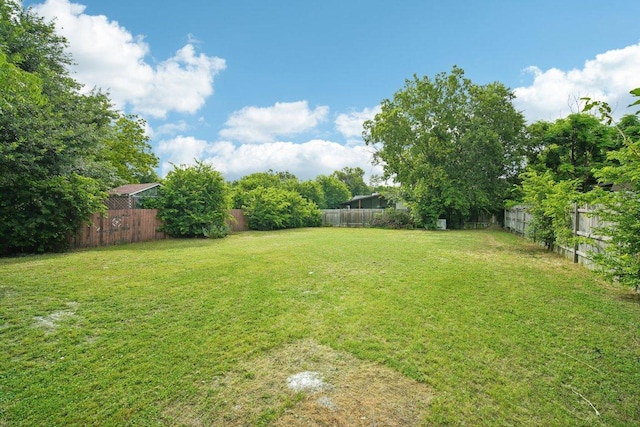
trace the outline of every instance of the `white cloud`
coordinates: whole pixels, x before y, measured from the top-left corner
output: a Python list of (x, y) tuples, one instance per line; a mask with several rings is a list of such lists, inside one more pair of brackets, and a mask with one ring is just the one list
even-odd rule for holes
[(595, 59), (586, 61), (583, 68), (566, 71), (555, 68), (544, 71), (533, 65), (524, 71), (533, 74), (533, 83), (529, 86), (516, 88), (514, 91), (517, 97), (515, 101), (516, 108), (524, 112), (526, 118), (531, 122), (537, 120), (554, 120), (579, 110), (576, 102), (581, 96), (608, 102), (614, 110), (614, 115), (618, 117), (629, 112), (626, 108), (631, 102), (630, 90), (640, 86), (640, 43), (620, 49), (612, 50), (597, 55)]
[(366, 146), (346, 146), (335, 142), (320, 140), (312, 140), (304, 143), (280, 142), (272, 142), (261, 144), (248, 144), (236, 145), (228, 141), (220, 141), (212, 143), (183, 136), (159, 143), (158, 151), (167, 160), (163, 163), (161, 173), (164, 177), (172, 168), (171, 164), (193, 164), (195, 159), (206, 161), (211, 164), (229, 180), (234, 180), (255, 172), (264, 172), (270, 169), (277, 171), (289, 171), (302, 180), (312, 179), (322, 174), (329, 174), (346, 166), (363, 168), (368, 176), (382, 173), (382, 168), (371, 165), (372, 153)]
[(381, 106), (377, 106), (373, 108), (366, 108), (361, 111), (356, 111), (346, 114), (341, 114), (336, 118), (335, 123), (336, 128), (346, 139), (352, 143), (355, 142), (362, 142), (361, 136), (363, 131), (363, 126), (364, 122), (374, 118), (376, 114), (381, 112)]
[(163, 161), (161, 165), (161, 176), (165, 176), (173, 168), (172, 164), (177, 165), (189, 165), (194, 163), (194, 160), (201, 160), (208, 147), (208, 142), (189, 136), (179, 136), (169, 140), (164, 140), (158, 143), (157, 148), (157, 153), (162, 157)]
[(43, 3), (35, 6), (34, 11), (47, 19), (55, 20), (57, 31), (69, 40), (69, 50), (77, 64), (73, 69), (75, 79), (89, 88), (98, 87), (109, 92), (111, 100), (122, 110), (128, 105), (136, 112), (162, 118), (169, 112), (195, 113), (213, 92), (214, 76), (227, 67), (223, 59), (196, 53), (194, 46), (191, 42), (176, 52), (174, 56), (153, 66), (145, 60), (150, 51), (142, 36), (134, 36), (124, 27), (102, 15), (88, 15), (84, 13), (86, 6), (66, 0), (47, 0)]
[(311, 111), (306, 100), (296, 102), (279, 102), (270, 107), (259, 107), (249, 106), (233, 113), (231, 115), (225, 124), (226, 128), (220, 131), (220, 137), (246, 143), (262, 143), (273, 142), (278, 137), (287, 137), (302, 133), (313, 129), (321, 122), (325, 120), (329, 112), (329, 107), (319, 106)]
[(164, 135), (175, 135), (181, 132), (185, 132), (188, 128), (188, 124), (183, 120), (173, 123), (166, 123), (160, 126), (152, 132), (152, 137), (158, 137)]

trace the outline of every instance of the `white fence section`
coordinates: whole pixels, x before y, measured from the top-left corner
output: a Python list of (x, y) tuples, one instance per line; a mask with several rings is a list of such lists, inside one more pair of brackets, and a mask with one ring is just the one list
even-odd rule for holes
[[(575, 205), (571, 217), (574, 236), (578, 236), (588, 238), (590, 242), (581, 242), (572, 247), (559, 245), (555, 248), (555, 251), (569, 258), (572, 258), (574, 262), (582, 264), (588, 267), (593, 267), (594, 265), (591, 259), (594, 254), (601, 252), (606, 245), (606, 237), (599, 235), (598, 228), (609, 224), (601, 220), (596, 213), (596, 207), (589, 206), (579, 207)], [(527, 206), (519, 205), (505, 211), (504, 227), (511, 232), (524, 236), (528, 236), (529, 228), (533, 219), (533, 215), (528, 212)]]

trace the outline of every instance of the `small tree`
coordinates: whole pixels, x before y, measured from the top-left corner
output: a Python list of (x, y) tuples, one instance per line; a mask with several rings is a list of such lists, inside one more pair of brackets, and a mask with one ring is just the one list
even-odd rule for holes
[(248, 221), (249, 228), (255, 230), (270, 230), (305, 227), (319, 226), (321, 222), (321, 214), (316, 204), (304, 198), (298, 192), (272, 187), (267, 188), (259, 187), (249, 192), (246, 204), (243, 208)]
[(326, 207), (328, 209), (334, 209), (339, 208), (340, 204), (351, 199), (352, 196), (347, 186), (335, 177), (331, 176), (319, 175), (316, 180), (322, 188), (325, 197)]
[(289, 172), (278, 172), (271, 170), (265, 172), (258, 172), (247, 175), (232, 183), (232, 205), (234, 209), (241, 209), (246, 203), (249, 192), (259, 187), (269, 188), (270, 187), (289, 189), (298, 185), (299, 181), (296, 176)]
[(365, 171), (359, 167), (345, 167), (339, 171), (335, 171), (330, 175), (336, 178), (345, 184), (353, 196), (360, 195), (366, 195), (371, 194), (371, 190), (368, 185), (364, 181), (364, 177)]
[(211, 166), (201, 162), (191, 166), (176, 166), (167, 176), (159, 190), (158, 197), (153, 201), (152, 206), (158, 208), (158, 216), (163, 222), (162, 229), (170, 235), (177, 237), (224, 237), (228, 232), (227, 219), (229, 218), (230, 194), (222, 175)]
[(290, 189), (296, 191), (303, 197), (311, 202), (314, 202), (319, 208), (324, 209), (326, 206), (326, 200), (324, 192), (320, 184), (316, 181), (312, 180), (308, 180), (290, 186)]
[(574, 204), (580, 199), (580, 193), (576, 190), (580, 184), (580, 180), (568, 180), (556, 182), (549, 170), (542, 174), (530, 170), (521, 174), (523, 180), (522, 184), (523, 200), (528, 206), (533, 219), (528, 232), (530, 238), (535, 241), (542, 242), (548, 249), (552, 249), (558, 243), (567, 244), (573, 239), (573, 232), (571, 216)]
[[(603, 252), (595, 256), (595, 261), (603, 267), (603, 272), (609, 279), (616, 280), (623, 284), (635, 287), (636, 291), (640, 288), (640, 135), (638, 128), (638, 122), (635, 118), (625, 117), (617, 128), (623, 140), (623, 146), (618, 150), (609, 152), (607, 156), (610, 163), (595, 173), (601, 184), (618, 184), (622, 190), (606, 195), (601, 201), (605, 207), (599, 212), (601, 219), (611, 222), (611, 226), (602, 228), (601, 233), (611, 239)], [(607, 103), (586, 99), (585, 111), (595, 109), (600, 112), (603, 120), (608, 124), (613, 123), (611, 109)], [(640, 87), (630, 91), (633, 96), (640, 97)], [(640, 100), (636, 100), (631, 106), (640, 105)], [(640, 111), (635, 113), (636, 117)]]

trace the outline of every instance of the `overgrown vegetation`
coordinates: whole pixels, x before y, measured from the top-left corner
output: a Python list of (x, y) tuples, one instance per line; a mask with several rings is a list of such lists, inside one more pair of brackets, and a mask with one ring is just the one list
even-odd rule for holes
[[(2, 324), (0, 347), (0, 424), (15, 426), (50, 425), (253, 425), (292, 421), (322, 395), (288, 390), (287, 376), (316, 369), (345, 396), (335, 401), (335, 412), (316, 405), (328, 417), (346, 417), (349, 409), (391, 410), (419, 400), (403, 391), (409, 386), (397, 376), (423, 384), (431, 397), (428, 405), (419, 408), (417, 425), (631, 426), (640, 424), (640, 378), (638, 374), (640, 299), (625, 288), (603, 285), (593, 273), (511, 234), (494, 231), (460, 231), (444, 233), (404, 230), (320, 228), (237, 234), (221, 240), (191, 239), (169, 240), (70, 253), (0, 260), (0, 309)], [(366, 387), (389, 369), (398, 374), (385, 376), (377, 391)], [(336, 381), (345, 366), (353, 371)]]
[(108, 188), (133, 180), (157, 179), (154, 170), (159, 160), (152, 153), (144, 132), (144, 122), (136, 117), (123, 115), (113, 109), (106, 94), (96, 91), (85, 95), (80, 92), (81, 86), (69, 75), (68, 68), (72, 60), (66, 52), (66, 40), (56, 34), (53, 25), (23, 8), (20, 1), (8, 0), (0, 2), (0, 192), (0, 255), (61, 251), (67, 248), (69, 235), (90, 215), (100, 210)]
[(445, 218), (449, 227), (462, 227), (465, 221), (502, 210), (508, 189), (516, 182), (524, 157), (524, 117), (512, 105), (513, 93), (499, 82), (478, 86), (465, 77), (463, 69), (454, 67), (450, 73), (439, 73), (434, 78), (417, 76), (405, 82), (405, 87), (394, 94), (393, 98), (382, 100), (381, 112), (372, 120), (365, 122), (363, 135), (366, 143), (376, 149), (375, 160), (384, 166), (385, 178), (397, 181), (417, 224), (429, 228), (435, 228), (439, 218)]
[(207, 237), (218, 238), (225, 237), (228, 233), (227, 221), (229, 217), (230, 195), (228, 187), (222, 175), (211, 166), (200, 161), (191, 166), (175, 166), (173, 170), (169, 172), (158, 192), (158, 197), (147, 203), (148, 207), (158, 208), (158, 218), (163, 221), (162, 230), (174, 237)]
[[(314, 180), (301, 181), (293, 174), (289, 172), (277, 172), (270, 170), (269, 171), (249, 174), (232, 183), (233, 201), (233, 208), (242, 209), (246, 206), (252, 191), (258, 188), (274, 188), (289, 191), (294, 191), (308, 201), (313, 203), (320, 209), (329, 209), (338, 208), (340, 204), (351, 199), (351, 193), (345, 183), (335, 176), (339, 171), (329, 176), (320, 175)], [(343, 180), (353, 180), (357, 186), (358, 178), (362, 181), (362, 176), (358, 175), (359, 171), (365, 172), (359, 168), (355, 168), (357, 177), (353, 177), (345, 171), (351, 171), (351, 168), (344, 168), (341, 176)]]
[(258, 187), (248, 193), (246, 203), (243, 207), (249, 228), (253, 230), (274, 230), (290, 228), (315, 227), (321, 225), (321, 214), (316, 204), (305, 199), (297, 192), (272, 187), (268, 188)]
[(393, 208), (388, 208), (381, 214), (376, 214), (370, 226), (377, 227), (395, 229), (413, 229), (415, 226), (414, 222), (410, 214), (407, 210), (400, 210)]
[[(614, 122), (610, 108), (606, 103), (585, 99), (585, 111), (551, 123), (539, 122), (529, 126), (530, 145), (535, 147), (528, 161), (527, 170), (521, 175), (522, 183), (516, 190), (535, 218), (530, 231), (533, 238), (552, 248), (557, 244), (573, 243), (582, 237), (573, 236), (573, 225), (570, 219), (574, 204), (594, 204), (600, 206), (598, 213), (600, 219), (610, 224), (599, 229), (598, 234), (610, 238), (601, 252), (591, 255), (607, 278), (636, 288), (640, 288), (640, 119), (635, 115), (624, 116), (618, 125)], [(640, 96), (640, 88), (630, 92), (635, 96)], [(601, 117), (592, 116), (590, 112), (595, 112)]]
[[(637, 292), (640, 288), (640, 121), (637, 110), (635, 115), (625, 116), (616, 126), (622, 141), (620, 149), (607, 152), (608, 163), (594, 173), (600, 182), (619, 186), (619, 191), (601, 195), (599, 201), (603, 206), (599, 215), (612, 224), (599, 230), (605, 235), (611, 238), (610, 244), (594, 259), (603, 267), (603, 271), (608, 278), (636, 288)], [(588, 100), (585, 110), (597, 109), (606, 123), (611, 124), (613, 120), (610, 107), (605, 103)], [(633, 96), (640, 97), (640, 87), (630, 91)], [(640, 106), (640, 100), (636, 100), (630, 107)]]

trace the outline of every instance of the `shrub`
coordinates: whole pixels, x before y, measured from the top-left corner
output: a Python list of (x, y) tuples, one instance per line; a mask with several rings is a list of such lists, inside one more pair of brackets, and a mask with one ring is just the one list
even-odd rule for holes
[(375, 215), (375, 216), (371, 224), (373, 227), (377, 227), (397, 229), (411, 229), (415, 227), (414, 222), (409, 212), (405, 210), (399, 210), (392, 208), (388, 208), (383, 213)]
[(226, 222), (228, 218), (228, 210), (230, 203), (229, 190), (221, 174), (210, 166), (198, 161), (194, 166), (176, 166), (167, 176), (159, 190), (158, 197), (148, 204), (158, 209), (158, 216), (163, 222), (162, 230), (174, 237), (223, 237), (228, 235)]
[(247, 219), (249, 228), (255, 230), (270, 230), (319, 226), (321, 222), (321, 214), (315, 203), (309, 201), (296, 192), (277, 188), (269, 188), (259, 187), (249, 192), (246, 204), (243, 208)]

